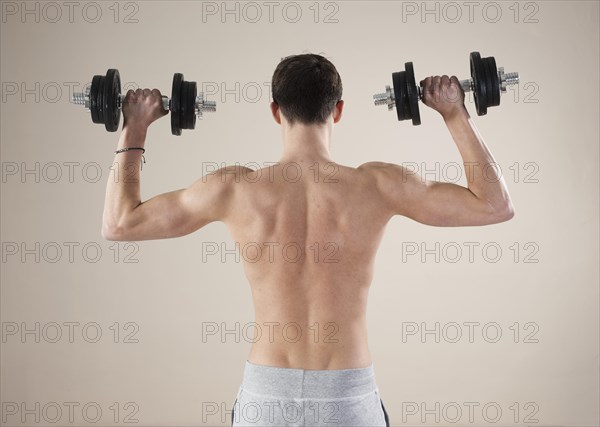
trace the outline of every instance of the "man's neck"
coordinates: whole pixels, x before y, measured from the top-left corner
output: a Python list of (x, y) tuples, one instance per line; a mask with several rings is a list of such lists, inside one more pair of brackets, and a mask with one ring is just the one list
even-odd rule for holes
[(282, 163), (295, 161), (299, 162), (304, 161), (328, 163), (332, 161), (329, 151), (331, 136), (332, 124), (328, 123), (321, 125), (305, 125), (297, 123), (293, 126), (283, 126), (283, 134), (284, 148), (281, 160)]

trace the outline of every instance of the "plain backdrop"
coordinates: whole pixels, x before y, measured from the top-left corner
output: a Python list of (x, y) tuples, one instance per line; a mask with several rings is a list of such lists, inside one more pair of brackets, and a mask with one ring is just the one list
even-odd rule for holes
[(142, 175), (142, 199), (189, 185), (209, 169), (222, 164), (259, 164), (277, 161), (281, 152), (280, 130), (269, 113), (271, 75), (281, 57), (304, 52), (322, 53), (336, 65), (344, 82), (345, 117), (334, 129), (332, 155), (338, 162), (353, 166), (376, 160), (408, 165), (429, 178), (466, 183), (456, 172), (461, 159), (439, 115), (421, 104), (422, 126), (396, 121), (395, 113), (373, 105), (372, 96), (391, 83), (391, 74), (413, 60), (417, 78), (438, 74), (469, 76), (469, 52), (495, 57), (498, 65), (520, 73), (521, 79), (484, 118), (476, 115), (472, 96), (467, 96), (467, 107), (503, 172), (517, 212), (512, 221), (484, 228), (431, 228), (400, 217), (392, 219), (378, 254), (368, 310), (369, 340), (380, 391), (394, 425), (505, 425), (594, 426), (599, 425), (599, 184), (599, 5), (596, 1), (470, 2), (337, 1), (333, 2), (202, 2), (186, 1), (2, 2), (1, 41), (2, 270), (1, 277), (1, 393), (3, 425), (227, 425), (249, 347), (253, 312), (249, 288), (226, 228), (218, 222), (180, 239), (129, 243), (104, 242), (100, 232), (105, 187), (118, 137), (91, 123), (89, 113), (70, 103), (70, 94), (110, 68), (119, 68), (124, 88), (157, 87), (169, 96), (173, 72), (181, 72), (218, 104), (218, 110), (179, 137), (171, 136), (168, 116), (151, 126)]

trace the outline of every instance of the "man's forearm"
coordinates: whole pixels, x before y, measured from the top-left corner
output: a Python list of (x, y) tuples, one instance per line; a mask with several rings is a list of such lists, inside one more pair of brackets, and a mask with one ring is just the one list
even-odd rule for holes
[(500, 170), (491, 153), (488, 149), (466, 109), (462, 110), (451, 118), (444, 120), (456, 144), (463, 159), (469, 189), (479, 198), (487, 201), (491, 207), (498, 211), (502, 211), (510, 207), (510, 198)]
[[(114, 162), (109, 175), (105, 197), (105, 202), (103, 214), (103, 226), (106, 228), (118, 228), (123, 225), (125, 217), (131, 212), (141, 203), (140, 190), (140, 166), (142, 159), (142, 150), (130, 150), (115, 155)], [(120, 137), (117, 149), (137, 147), (144, 147), (147, 130), (142, 128), (124, 127)]]

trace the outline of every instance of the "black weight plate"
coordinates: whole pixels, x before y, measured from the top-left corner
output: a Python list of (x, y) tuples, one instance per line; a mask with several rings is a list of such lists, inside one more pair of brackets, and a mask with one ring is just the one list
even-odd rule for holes
[(105, 126), (106, 130), (110, 132), (114, 132), (118, 130), (121, 112), (118, 106), (118, 98), (121, 92), (120, 76), (118, 70), (114, 69), (109, 69), (107, 72), (104, 88), (104, 100), (103, 98)]
[(183, 81), (181, 86), (180, 95), (179, 115), (180, 125), (181, 129), (187, 129), (187, 119), (186, 112), (187, 110), (186, 105), (187, 99), (188, 85), (186, 81)]
[(189, 82), (184, 81), (182, 86), (181, 103), (181, 111), (182, 129), (190, 129), (190, 121), (191, 123), (190, 114), (190, 100), (189, 102), (191, 87)]
[(471, 75), (474, 85), (474, 96), (477, 113), (480, 116), (487, 114), (487, 105), (488, 101), (487, 88), (485, 81), (487, 72), (486, 74), (479, 52), (472, 52), (470, 55), (470, 63)]
[(487, 103), (486, 108), (493, 106), (493, 77), (490, 71), (489, 66), (489, 62), (488, 58), (482, 58), (482, 62), (486, 77), (485, 81), (487, 93)]
[(192, 110), (191, 111), (191, 117), (192, 119), (190, 129), (195, 129), (196, 121), (197, 117), (196, 112), (196, 100), (198, 92), (197, 91), (197, 86), (196, 82), (191, 82), (192, 86), (191, 101)]
[(488, 74), (490, 76), (491, 90), (491, 98), (489, 102), (488, 107), (500, 105), (500, 90), (499, 83), (498, 72), (494, 56), (486, 58)]
[(172, 134), (177, 136), (181, 135), (181, 119), (180, 115), (181, 107), (181, 92), (184, 74), (176, 73), (173, 78), (171, 98), (171, 104), (170, 108), (171, 112), (171, 124)]
[(100, 87), (102, 86), (101, 80), (103, 79), (103, 76), (95, 75), (92, 80), (89, 97), (90, 107), (90, 111), (93, 123), (103, 123), (99, 118), (100, 113), (99, 108), (101, 108), (98, 103), (98, 99), (97, 99)]
[(492, 92), (491, 77), (488, 70), (488, 63), (487, 58), (482, 58), (482, 64), (485, 76), (485, 79), (483, 79), (486, 90), (486, 115), (487, 113), (487, 108), (491, 107), (492, 97)]
[(187, 82), (188, 88), (186, 102), (186, 118), (187, 116), (186, 125), (186, 129), (194, 129), (196, 122), (196, 116), (195, 103), (197, 95), (197, 89), (196, 82)]
[(99, 81), (98, 92), (96, 98), (98, 109), (98, 120), (100, 124), (105, 124), (105, 119), (104, 92), (104, 88), (106, 81), (105, 76), (101, 76), (101, 78)]
[(408, 93), (407, 93), (405, 72), (404, 71), (400, 72), (396, 72), (392, 74), (392, 78), (394, 89), (394, 93), (397, 116), (399, 121), (403, 121), (411, 118), (410, 115), (410, 111), (408, 103)]
[(413, 125), (421, 125), (419, 106), (418, 104), (419, 98), (416, 85), (415, 80), (414, 70), (412, 62), (405, 63), (406, 75), (406, 79), (408, 92), (408, 96), (409, 106), (412, 118)]

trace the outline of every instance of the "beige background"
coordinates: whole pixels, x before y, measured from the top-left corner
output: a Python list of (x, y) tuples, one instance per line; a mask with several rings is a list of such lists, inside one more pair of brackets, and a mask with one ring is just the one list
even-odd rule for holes
[[(126, 424), (126, 414), (139, 425), (228, 425), (220, 419), (233, 403), (250, 343), (241, 335), (201, 337), (203, 329), (215, 324), (231, 329), (252, 322), (253, 310), (241, 263), (202, 255), (205, 242), (234, 248), (223, 224), (213, 224), (186, 238), (118, 245), (101, 240), (100, 229), (105, 185), (118, 136), (92, 124), (88, 114), (69, 103), (69, 86), (78, 89), (110, 67), (119, 68), (124, 83), (161, 88), (168, 95), (173, 72), (183, 72), (187, 79), (233, 89), (233, 94), (213, 93), (219, 110), (179, 138), (171, 136), (168, 118), (154, 124), (148, 138), (142, 186), (142, 199), (188, 185), (202, 174), (203, 165), (277, 161), (281, 149), (279, 129), (270, 117), (268, 83), (280, 57), (307, 51), (326, 54), (338, 68), (344, 82), (345, 118), (335, 129), (333, 155), (339, 162), (355, 166), (370, 160), (415, 164), (441, 173), (427, 176), (444, 178), (461, 159), (439, 117), (422, 105), (422, 127), (397, 122), (394, 114), (372, 105), (372, 94), (381, 91), (406, 61), (414, 60), (417, 77), (446, 73), (468, 78), (468, 53), (476, 49), (522, 77), (519, 91), (511, 90), (486, 117), (476, 117), (471, 97), (468, 106), (485, 140), (503, 169), (517, 212), (513, 221), (489, 227), (445, 229), (429, 227), (401, 218), (392, 219), (379, 253), (369, 307), (369, 339), (380, 389), (394, 425), (447, 425), (462, 410), (454, 425), (553, 425), (591, 426), (599, 424), (598, 282), (599, 7), (596, 1), (572, 2), (477, 3), (471, 21), (463, 1), (456, 3), (464, 15), (454, 24), (455, 10), (440, 2), (440, 23), (431, 15), (402, 15), (403, 8), (422, 7), (421, 2), (363, 1), (276, 3), (272, 24), (262, 1), (262, 18), (254, 24), (255, 10), (239, 2), (240, 22), (234, 16), (202, 15), (203, 8), (223, 4), (185, 1), (66, 3), (2, 2), (1, 51), (2, 243), (1, 308), (2, 332), (1, 400), (5, 425), (91, 425), (98, 407), (103, 413), (96, 425)], [(401, 337), (411, 325), (433, 329), (437, 321), (443, 333), (438, 344), (433, 335)], [(40, 23), (34, 15), (19, 16), (22, 8), (39, 9)], [(477, 322), (472, 342), (468, 340), (468, 322)], [(34, 169), (39, 162), (39, 174), (19, 175), (23, 169)], [(463, 338), (451, 343), (458, 323)], [(421, 261), (421, 246), (434, 251)], [(299, 21), (292, 24), (297, 6), (303, 12)], [(57, 323), (63, 335), (53, 344)], [(68, 405), (74, 405), (73, 422), (69, 422)], [(75, 322), (72, 343), (67, 322)], [(98, 328), (103, 333), (98, 342), (91, 343)], [(497, 328), (503, 333), (498, 342), (492, 343)], [(64, 412), (53, 424), (57, 406)], [(123, 23), (127, 14), (138, 23)], [(23, 423), (21, 410), (30, 410)]]

